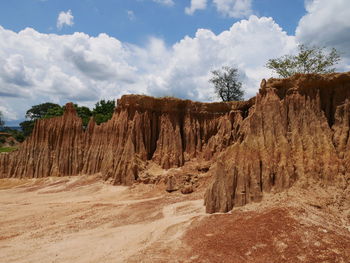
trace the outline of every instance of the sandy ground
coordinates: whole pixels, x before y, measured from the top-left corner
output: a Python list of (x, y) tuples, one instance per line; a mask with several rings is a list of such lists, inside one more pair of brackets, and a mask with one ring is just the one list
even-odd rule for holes
[(204, 214), (203, 200), (192, 200), (178, 193), (169, 194), (153, 185), (140, 185), (132, 187), (113, 186), (102, 182), (97, 177), (82, 177), (35, 179), (29, 180), (7, 179), (0, 180), (0, 262), (143, 262), (168, 262), (168, 253), (162, 256), (142, 255), (142, 252), (157, 242), (157, 249), (172, 247), (175, 251), (179, 239), (193, 219)]
[(350, 218), (349, 195), (346, 202), (342, 202), (335, 193), (340, 193), (337, 189), (314, 186), (309, 186), (307, 190), (296, 186), (284, 192), (275, 194), (265, 194), (264, 199), (261, 203), (254, 203), (241, 207), (235, 208), (228, 214), (215, 214), (208, 217), (196, 219), (183, 238), (192, 255), (196, 255), (198, 262), (263, 263), (275, 262), (280, 263), (298, 262), (317, 263), (350, 263)]
[(244, 207), (234, 209), (232, 213), (211, 215), (205, 214), (203, 203), (203, 189), (189, 195), (183, 195), (179, 192), (167, 193), (164, 189), (164, 185), (140, 184), (131, 187), (113, 186), (100, 180), (96, 175), (75, 177), (22, 180), (16, 179), (0, 179), (0, 262), (85, 262), (249, 262), (338, 262), (345, 263), (350, 262), (350, 214), (346, 206), (340, 208), (330, 203), (329, 194), (325, 190), (315, 189), (302, 190), (298, 188), (278, 194), (267, 194), (262, 202), (250, 204)]

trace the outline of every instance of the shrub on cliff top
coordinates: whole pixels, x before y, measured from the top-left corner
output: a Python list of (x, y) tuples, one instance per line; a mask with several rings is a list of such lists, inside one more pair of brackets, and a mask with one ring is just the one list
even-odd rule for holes
[(286, 78), (298, 73), (308, 74), (309, 73), (318, 73), (316, 74), (330, 73), (335, 71), (334, 65), (338, 63), (340, 59), (340, 55), (338, 53), (334, 48), (327, 52), (325, 48), (322, 48), (314, 46), (298, 45), (298, 54), (294, 55), (285, 55), (279, 58), (273, 59), (268, 60), (266, 67), (274, 71), (281, 77)]

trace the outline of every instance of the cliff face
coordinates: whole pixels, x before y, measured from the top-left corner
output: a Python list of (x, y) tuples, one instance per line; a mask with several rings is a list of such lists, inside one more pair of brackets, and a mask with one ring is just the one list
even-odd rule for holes
[(137, 178), (145, 160), (152, 160), (166, 169), (183, 165), (185, 161), (195, 158), (204, 158), (208, 159), (228, 146), (236, 139), (232, 130), (237, 129), (236, 121), (251, 106), (253, 101), (224, 103), (201, 103), (170, 98), (162, 99), (136, 95), (124, 96), (119, 100), (114, 114), (111, 120), (98, 126), (92, 119), (84, 132), (81, 120), (77, 115), (72, 104), (67, 104), (65, 114), (61, 117), (40, 120), (36, 123), (32, 136), (26, 140), (18, 151), (8, 155), (0, 155), (0, 177), (39, 177), (102, 173), (105, 179), (115, 184), (131, 185)]
[(206, 212), (227, 212), (233, 207), (260, 200), (264, 192), (280, 191), (289, 187), (297, 181), (307, 184), (309, 180), (317, 180), (325, 184), (339, 184), (345, 188), (349, 182), (350, 160), (350, 73), (321, 75), (297, 75), (288, 79), (277, 79), (263, 80), (258, 95), (246, 102), (214, 103), (201, 103), (170, 98), (160, 99), (136, 95), (123, 96), (118, 102), (115, 112), (111, 120), (98, 126), (92, 119), (85, 131), (72, 105), (67, 103), (65, 116), (37, 121), (32, 136), (25, 141), (17, 152), (0, 155), (0, 177), (42, 177), (101, 173), (105, 178), (115, 184), (131, 185), (136, 179), (146, 160), (151, 160), (166, 169), (183, 165), (187, 161), (195, 158), (211, 160), (213, 164), (209, 172), (214, 177), (205, 195)]
[(25, 177), (34, 178), (50, 176), (71, 175), (80, 173), (83, 155), (81, 147), (83, 138), (83, 132), (81, 119), (76, 114), (73, 104), (67, 104), (66, 111), (62, 117), (37, 121), (31, 137), (24, 142), (18, 150), (7, 155), (0, 155), (0, 177), (16, 177), (20, 178)]
[(297, 75), (289, 79), (270, 79), (267, 83), (263, 80), (254, 106), (250, 108), (248, 117), (242, 121), (239, 131), (244, 140), (232, 144), (220, 157), (220, 161), (213, 167), (212, 172), (214, 179), (206, 192), (205, 201), (207, 212), (227, 212), (235, 206), (240, 206), (250, 202), (261, 200), (263, 192), (280, 191), (289, 187), (298, 180), (301, 183), (308, 184), (309, 179), (327, 184), (339, 184), (344, 188), (349, 182), (349, 148), (350, 144), (349, 135), (349, 121), (350, 73), (325, 75)]

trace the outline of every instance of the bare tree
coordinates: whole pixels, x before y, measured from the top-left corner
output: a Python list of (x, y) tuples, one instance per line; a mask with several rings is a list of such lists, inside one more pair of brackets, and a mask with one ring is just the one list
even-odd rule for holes
[(238, 69), (231, 67), (225, 66), (221, 69), (212, 71), (213, 77), (209, 81), (214, 85), (216, 94), (224, 101), (237, 101), (243, 99), (244, 92), (242, 88), (242, 83), (237, 79), (239, 78)]

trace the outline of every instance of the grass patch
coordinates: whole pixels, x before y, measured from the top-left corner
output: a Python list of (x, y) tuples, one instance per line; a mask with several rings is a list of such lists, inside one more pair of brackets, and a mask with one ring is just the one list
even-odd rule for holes
[(17, 149), (17, 147), (0, 147), (0, 153), (6, 153), (11, 152)]

